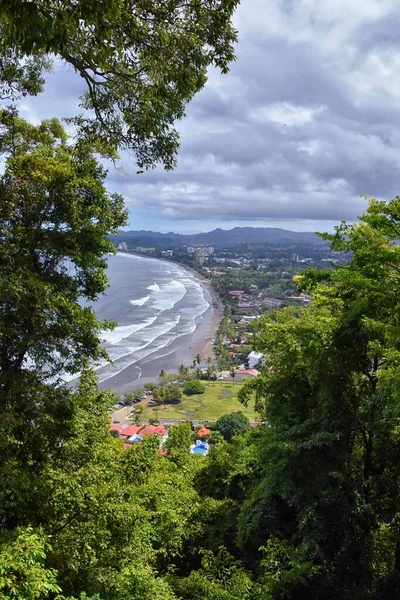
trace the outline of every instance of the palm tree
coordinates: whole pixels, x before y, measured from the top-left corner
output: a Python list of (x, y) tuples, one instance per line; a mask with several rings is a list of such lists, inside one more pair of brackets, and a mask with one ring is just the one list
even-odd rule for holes
[(196, 361), (199, 366), (201, 362), (201, 357), (199, 353), (198, 353), (195, 358), (195, 362)]
[(209, 366), (212, 364), (212, 358), (209, 356), (208, 356), (206, 361)]
[(183, 375), (185, 372), (186, 367), (182, 364), (181, 364), (178, 371), (180, 375)]
[(161, 380), (162, 379), (166, 377), (166, 375), (167, 375), (165, 370), (163, 369), (162, 368), (159, 376)]
[(232, 380), (234, 380), (236, 373), (236, 371), (234, 367), (232, 367), (230, 371), (230, 375), (232, 378)]

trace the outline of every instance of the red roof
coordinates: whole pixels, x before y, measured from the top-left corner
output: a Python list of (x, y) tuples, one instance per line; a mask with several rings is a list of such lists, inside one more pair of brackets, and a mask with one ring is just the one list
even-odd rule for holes
[(229, 291), (229, 294), (232, 295), (240, 295), (244, 294), (244, 291), (242, 290), (236, 290), (232, 291)]
[(132, 448), (132, 444), (124, 443), (123, 442), (123, 446), (125, 449)]
[(127, 424), (111, 424), (110, 426), (110, 430), (117, 431), (121, 433), (121, 432), (125, 430), (128, 426)]
[(197, 432), (197, 435), (201, 437), (205, 436), (211, 433), (211, 432), (212, 431), (205, 427), (201, 427)]
[(237, 375), (247, 375), (256, 376), (260, 374), (260, 372), (256, 369), (239, 369), (235, 371)]
[(141, 426), (131, 425), (129, 425), (122, 432), (124, 436), (130, 437), (133, 435), (137, 434), (138, 432), (141, 428)]
[(157, 426), (151, 425), (147, 425), (149, 426), (146, 426), (142, 429), (139, 432), (140, 435), (148, 435), (157, 434), (162, 436), (166, 433), (166, 429), (161, 425)]

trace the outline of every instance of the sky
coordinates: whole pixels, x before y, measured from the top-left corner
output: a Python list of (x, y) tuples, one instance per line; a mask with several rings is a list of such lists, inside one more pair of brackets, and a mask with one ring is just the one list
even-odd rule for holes
[[(243, 0), (233, 19), (240, 38), (235, 48), (237, 59), (227, 76), (212, 69), (205, 87), (188, 106), (186, 118), (177, 125), (181, 138), (178, 166), (172, 173), (159, 168), (137, 176), (133, 157), (124, 153), (118, 169), (110, 167), (106, 188), (123, 194), (130, 212), (129, 229), (151, 229), (155, 231), (189, 233), (239, 226), (278, 227), (301, 231), (330, 230), (341, 220), (354, 220), (365, 210), (366, 202), (360, 195), (391, 199), (399, 192), (398, 179), (400, 168), (400, 2), (396, 0)], [(57, 66), (47, 82), (45, 93), (34, 99), (23, 99), (21, 115), (34, 120), (51, 116), (67, 116), (78, 112), (78, 100), (83, 84), (69, 67)]]

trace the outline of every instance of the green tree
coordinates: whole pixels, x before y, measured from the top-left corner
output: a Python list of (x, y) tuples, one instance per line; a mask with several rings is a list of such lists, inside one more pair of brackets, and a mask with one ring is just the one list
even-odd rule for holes
[(169, 426), (168, 437), (165, 443), (165, 446), (168, 450), (168, 457), (179, 466), (184, 466), (188, 461), (191, 442), (191, 428), (189, 422), (186, 421), (181, 423)]
[(207, 81), (207, 67), (214, 65), (225, 73), (234, 57), (233, 50), (236, 33), (229, 22), (239, 0), (216, 0), (182, 4), (179, 0), (173, 0), (167, 4), (162, 0), (152, 0), (141, 4), (133, 0), (107, 0), (101, 3), (67, 0), (61, 5), (38, 0), (33, 3), (15, 2), (2, 4), (0, 12), (0, 48), (1, 60), (0, 97), (9, 97), (39, 93), (43, 83), (42, 74), (54, 57), (69, 63), (86, 84), (86, 91), (81, 98), (82, 113), (74, 119), (85, 135), (103, 145), (133, 148), (139, 167), (148, 168), (161, 161), (168, 168), (174, 167), (179, 135), (173, 126), (174, 121), (183, 117), (186, 105)]
[(187, 382), (186, 382), (183, 388), (183, 390), (184, 394), (189, 395), (203, 394), (205, 391), (205, 385), (199, 380), (191, 380)]
[[(397, 523), (400, 496), (397, 478), (392, 478), (400, 457), (397, 427), (400, 416), (398, 408), (400, 346), (398, 333), (400, 252), (400, 199), (386, 203), (372, 200), (365, 215), (354, 225), (341, 224), (334, 235), (326, 235), (334, 249), (353, 253), (346, 265), (325, 272), (312, 270), (297, 278), (298, 286), (312, 292), (313, 302), (309, 309), (289, 308), (266, 317), (256, 325), (254, 340), (256, 349), (265, 352), (274, 368), (244, 386), (243, 401), (251, 389), (256, 394), (256, 405), (270, 425), (259, 459), (269, 467), (249, 497), (239, 520), (239, 540), (242, 548), (255, 557), (268, 536), (266, 594), (275, 598), (304, 596), (318, 598), (336, 595), (341, 598), (395, 598), (399, 593), (400, 538)], [(278, 575), (280, 579), (279, 590), (272, 584)]]
[[(79, 410), (79, 397), (71, 395), (63, 379), (67, 375), (75, 376), (105, 355), (100, 343), (99, 332), (109, 323), (100, 323), (88, 302), (94, 302), (107, 286), (105, 256), (114, 249), (107, 236), (126, 222), (122, 198), (108, 193), (103, 184), (106, 173), (96, 160), (91, 149), (85, 143), (71, 144), (58, 120), (50, 120), (34, 126), (19, 118), (14, 111), (2, 110), (0, 114), (0, 148), (5, 164), (0, 180), (0, 446), (0, 478), (9, 488), (0, 487), (1, 506), (11, 523), (18, 512), (17, 492), (12, 490), (10, 465), (26, 469), (24, 485), (28, 496), (30, 486), (35, 489), (37, 473), (72, 432), (75, 415)], [(7, 510), (8, 500), (14, 508)]]
[(181, 364), (178, 370), (178, 372), (180, 375), (184, 375), (186, 371), (187, 367), (186, 368), (184, 364)]
[(182, 392), (181, 387), (177, 384), (169, 384), (162, 387), (160, 387), (153, 391), (153, 398), (158, 401), (163, 402), (167, 402), (172, 403), (181, 401), (182, 396)]
[(164, 391), (165, 389), (165, 401), (168, 402), (179, 402), (182, 398), (182, 391), (181, 387), (177, 384), (170, 384), (166, 386), (165, 385)]
[(52, 569), (45, 566), (46, 553), (50, 548), (49, 537), (39, 530), (35, 532), (31, 527), (24, 529), (18, 529), (12, 534), (0, 539), (0, 589), (1, 597), (5, 600), (16, 598), (20, 600), (32, 600), (49, 597), (49, 595), (62, 591), (57, 582), (57, 573)]
[(160, 376), (159, 374), (160, 379), (164, 379), (166, 376), (167, 375), (165, 370), (163, 367), (160, 372)]
[(195, 358), (197, 365), (200, 365), (201, 361), (201, 355), (199, 354), (197, 354)]
[(250, 428), (249, 420), (243, 412), (239, 411), (231, 413), (222, 416), (216, 421), (215, 425), (215, 429), (220, 432), (226, 441), (231, 442), (233, 437), (238, 435), (242, 435), (247, 432)]

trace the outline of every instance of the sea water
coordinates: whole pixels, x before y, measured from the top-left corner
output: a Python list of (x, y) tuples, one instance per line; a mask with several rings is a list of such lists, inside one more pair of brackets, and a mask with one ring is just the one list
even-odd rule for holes
[[(180, 338), (194, 332), (203, 315), (210, 305), (206, 297), (206, 292), (203, 286), (190, 271), (174, 263), (122, 253), (108, 257), (108, 274), (110, 286), (106, 292), (93, 306), (99, 319), (113, 320), (118, 324), (113, 331), (103, 331), (100, 336), (113, 364), (103, 361), (96, 366), (100, 383), (114, 377), (126, 369), (136, 367), (137, 376), (139, 380), (143, 365), (166, 356), (174, 351)], [(174, 341), (174, 348), (170, 347)]]

